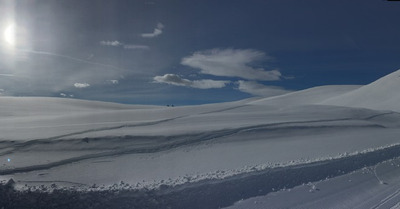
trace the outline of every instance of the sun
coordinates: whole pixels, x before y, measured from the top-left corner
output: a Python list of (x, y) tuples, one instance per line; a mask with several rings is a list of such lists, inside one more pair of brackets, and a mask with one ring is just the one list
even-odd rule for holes
[(14, 46), (16, 41), (15, 32), (15, 25), (13, 24), (9, 24), (5, 29), (3, 35), (4, 41), (9, 44), (9, 45)]

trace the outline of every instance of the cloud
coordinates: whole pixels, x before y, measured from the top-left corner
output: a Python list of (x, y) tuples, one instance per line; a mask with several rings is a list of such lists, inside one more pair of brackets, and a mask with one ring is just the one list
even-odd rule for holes
[(192, 86), (190, 87), (202, 89), (218, 88), (222, 88), (226, 86), (226, 85), (231, 82), (229, 81), (214, 80), (208, 79), (204, 79), (200, 80), (196, 80), (192, 81)]
[(65, 93), (60, 93), (60, 96), (63, 97), (71, 97), (71, 98), (75, 96), (73, 94), (69, 94), (69, 95)]
[(146, 50), (150, 48), (149, 46), (145, 45), (126, 44), (123, 43), (119, 41), (115, 40), (116, 41), (101, 41), (100, 44), (104, 46), (119, 47), (123, 47), (125, 49), (146, 49)]
[(86, 83), (75, 83), (74, 86), (76, 88), (86, 88), (90, 86), (90, 84)]
[(113, 84), (118, 84), (120, 82), (117, 80), (111, 80), (109, 81)]
[(247, 81), (239, 80), (239, 81), (235, 83), (238, 85), (238, 90), (257, 96), (262, 96), (266, 97), (275, 96), (283, 94), (289, 93), (292, 91), (284, 89), (280, 87), (274, 86), (266, 86), (257, 82), (253, 81)]
[(154, 82), (159, 83), (166, 83), (171, 85), (180, 86), (184, 86), (194, 88), (202, 89), (221, 88), (225, 87), (230, 81), (210, 80), (211, 79), (195, 80), (191, 80), (185, 79), (175, 74), (166, 74), (162, 76), (156, 76), (153, 78)]
[(156, 82), (159, 83), (165, 83), (178, 86), (190, 86), (192, 82), (190, 80), (181, 78), (179, 75), (173, 74), (166, 74), (163, 76), (156, 76), (152, 79)]
[(162, 28), (163, 30), (164, 26), (162, 23), (158, 23), (156, 27), (152, 33), (144, 33), (140, 35), (144, 38), (153, 38), (158, 36), (162, 34), (163, 33)]
[(146, 45), (124, 45), (124, 47), (123, 45), (124, 49), (142, 49), (146, 50), (151, 48), (150, 47)]
[(18, 50), (21, 52), (32, 54), (49, 56), (61, 58), (72, 61), (77, 62), (85, 63), (87, 64), (100, 66), (101, 67), (112, 68), (116, 70), (125, 70), (113, 65), (104, 64), (102, 63), (94, 62), (87, 60), (74, 57), (61, 54), (54, 53), (43, 51), (25, 50)]
[(249, 49), (244, 50), (238, 49), (214, 49), (210, 50), (196, 52), (192, 55), (182, 59), (181, 64), (191, 67), (196, 68), (201, 70), (200, 72), (204, 74), (208, 74), (218, 76), (237, 77), (252, 80), (262, 80), (266, 81), (271, 80), (280, 80), (282, 74), (277, 70), (266, 70), (260, 67), (251, 67), (255, 62), (270, 59), (265, 53), (260, 51)]
[(15, 76), (13, 75), (15, 74), (0, 74), (0, 76), (11, 77)]
[[(6, 95), (15, 96), (59, 96), (61, 92), (67, 94), (75, 94), (76, 97), (89, 99), (94, 95), (106, 95), (104, 94), (117, 95), (121, 95), (130, 88), (136, 89), (144, 85), (149, 85), (149, 76), (159, 75), (157, 73), (166, 61), (160, 54), (151, 58), (157, 59), (157, 65), (151, 65), (150, 67), (148, 63), (153, 64), (153, 60), (143, 58), (148, 55), (142, 53), (134, 54), (127, 60), (125, 56), (116, 56), (115, 51), (111, 53), (96, 53), (91, 60), (87, 59), (88, 53), (83, 53), (61, 54), (56, 51), (49, 52), (45, 51), (35, 51), (27, 49), (16, 49), (14, 54), (11, 53), (2, 55), (3, 62), (0, 68), (0, 88), (5, 89), (2, 96)], [(125, 51), (121, 46), (117, 47), (109, 46), (101, 46), (99, 41), (95, 43), (100, 47), (109, 47), (120, 50)], [(110, 80), (120, 80), (119, 84), (113, 84)], [(87, 83), (91, 86), (83, 85), (73, 85), (76, 83)], [(123, 77), (127, 78), (130, 82), (122, 82)], [(23, 61), (19, 62), (21, 56), (26, 57)], [(133, 69), (147, 69), (142, 71)], [(19, 64), (15, 65), (16, 62), (17, 58)], [(97, 99), (102, 99), (102, 97), (98, 96)]]
[(115, 47), (123, 45), (122, 43), (116, 40), (114, 41), (101, 41), (100, 44), (106, 46), (113, 46)]
[(114, 85), (119, 84), (119, 80), (110, 80), (106, 81), (109, 82), (111, 84), (116, 84)]

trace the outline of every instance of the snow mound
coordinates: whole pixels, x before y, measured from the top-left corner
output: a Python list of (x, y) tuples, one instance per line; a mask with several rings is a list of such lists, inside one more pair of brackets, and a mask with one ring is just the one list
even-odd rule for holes
[(400, 107), (399, 103), (400, 99), (400, 70), (399, 70), (381, 78), (370, 84), (369, 84), (350, 92), (330, 98), (320, 103), (320, 104), (333, 105), (353, 107), (360, 107), (372, 109), (383, 110), (390, 110), (400, 112)]
[(361, 86), (355, 85), (329, 85), (327, 86), (323, 86), (315, 87), (278, 96), (265, 98), (248, 103), (251, 104), (258, 105), (287, 106), (298, 105), (315, 104), (323, 101), (329, 98), (337, 96), (355, 90)]

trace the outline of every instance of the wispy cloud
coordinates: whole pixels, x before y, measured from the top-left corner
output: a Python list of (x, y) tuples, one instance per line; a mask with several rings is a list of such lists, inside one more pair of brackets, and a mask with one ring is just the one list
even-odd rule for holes
[(263, 52), (251, 49), (211, 49), (213, 50), (200, 51), (196, 52), (192, 55), (182, 59), (181, 64), (195, 68), (200, 69), (202, 74), (208, 74), (217, 76), (236, 77), (252, 80), (280, 80), (282, 74), (277, 70), (266, 70), (261, 67), (253, 67), (252, 65), (259, 61), (267, 60), (273, 58), (268, 56)]
[(166, 74), (162, 76), (156, 76), (153, 78), (154, 82), (159, 83), (164, 83), (177, 86), (182, 86), (201, 89), (222, 88), (226, 86), (231, 81), (213, 80), (207, 79), (197, 80), (193, 80), (185, 79), (175, 74)]
[(113, 84), (118, 84), (120, 82), (117, 80), (111, 80), (109, 81)]
[(60, 93), (59, 95), (62, 97), (69, 97), (73, 98), (75, 96), (72, 94)]
[(90, 86), (90, 84), (86, 83), (75, 83), (74, 86), (76, 88), (86, 88)]
[(152, 33), (144, 33), (140, 35), (144, 38), (153, 38), (158, 36), (162, 34), (163, 32), (164, 25), (162, 23), (158, 23), (156, 27)]
[(124, 47), (123, 45), (124, 49), (142, 49), (146, 50), (151, 48), (150, 47), (146, 45), (124, 45)]
[(119, 84), (119, 80), (112, 79), (114, 80), (107, 80), (106, 83), (115, 85)]
[(238, 85), (238, 90), (257, 96), (262, 96), (266, 97), (279, 95), (284, 94), (291, 92), (291, 91), (284, 89), (280, 87), (272, 86), (267, 86), (254, 81), (247, 81), (239, 80), (239, 81), (235, 83)]
[(78, 62), (89, 64), (91, 65), (95, 65), (103, 67), (112, 68), (118, 70), (125, 70), (118, 67), (111, 65), (95, 62), (89, 61), (84, 59), (80, 59), (75, 57), (65, 55), (54, 53), (43, 51), (25, 50), (18, 50), (25, 53), (27, 53), (41, 55), (43, 55), (57, 57), (73, 61)]
[[(96, 53), (96, 55), (92, 55), (87, 53), (61, 54), (57, 52), (40, 51), (36, 51), (28, 49), (15, 49), (14, 53), (4, 54), (2, 58), (8, 62), (3, 63), (0, 75), (0, 88), (7, 90), (2, 95), (25, 96), (59, 96), (61, 92), (67, 94), (74, 94), (79, 97), (84, 98), (88, 98), (96, 92), (105, 92), (109, 90), (108, 94), (115, 94), (118, 88), (125, 90), (131, 87), (134, 88), (141, 85), (148, 84), (148, 78), (149, 74), (155, 75), (157, 68), (152, 66), (148, 67), (146, 63), (151, 61), (140, 58), (143, 55), (133, 56), (129, 62), (123, 63), (118, 61), (121, 57), (105, 59), (109, 54)], [(124, 76), (128, 77), (130, 81), (134, 80), (137, 82), (121, 82), (117, 85), (115, 80), (119, 80), (124, 78)], [(20, 57), (24, 57), (23, 62), (18, 62), (18, 66), (13, 64)], [(146, 68), (146, 72), (142, 71), (132, 70), (135, 68)], [(102, 46), (112, 48), (115, 46)], [(124, 50), (120, 45), (118, 49)], [(101, 47), (100, 42), (96, 43)], [(159, 60), (163, 61), (161, 57)]]
[(14, 77), (16, 75), (12, 74), (1, 74), (0, 72), (0, 76), (10, 77)]
[(117, 40), (113, 41), (102, 41), (101, 40), (100, 45), (104, 46), (117, 47), (121, 47), (125, 49), (146, 49), (144, 50), (150, 49), (150, 47), (146, 45), (142, 45), (128, 44), (123, 43)]
[(114, 41), (101, 41), (100, 44), (106, 46), (116, 46), (114, 47), (119, 46), (123, 45), (122, 43), (116, 40)]

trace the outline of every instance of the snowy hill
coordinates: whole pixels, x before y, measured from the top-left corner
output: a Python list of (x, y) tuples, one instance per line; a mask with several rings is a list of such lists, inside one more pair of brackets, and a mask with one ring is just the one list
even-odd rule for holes
[(322, 104), (347, 106), (352, 107), (361, 107), (373, 109), (384, 110), (392, 110), (400, 113), (400, 69), (388, 75), (383, 77), (372, 83), (350, 92), (330, 98), (320, 103)]
[(102, 111), (128, 109), (138, 109), (151, 108), (155, 106), (133, 105), (128, 105), (106, 102), (92, 101), (88, 101), (84, 100), (63, 98), (41, 97), (0, 97), (0, 117), (9, 116), (19, 116), (50, 115), (58, 115), (79, 113), (86, 112)]
[(262, 99), (251, 102), (248, 104), (262, 105), (285, 106), (290, 106), (310, 104), (316, 104), (330, 98), (341, 95), (359, 88), (361, 86), (355, 85), (333, 85), (329, 86), (324, 86), (316, 87), (294, 92), (286, 94)]
[[(309, 202), (303, 202), (302, 193), (284, 193), (272, 202), (278, 207), (284, 205), (279, 198), (293, 198), (284, 206), (296, 206), (300, 200), (308, 208), (325, 208), (315, 203), (323, 199), (330, 199), (330, 206), (340, 208), (329, 195), (340, 192), (338, 185), (345, 189), (354, 184), (361, 185), (363, 190), (373, 187), (380, 195), (381, 199), (370, 200), (367, 192), (359, 194), (357, 198), (351, 199), (352, 195), (342, 195), (341, 198), (351, 198), (345, 207), (351, 208), (368, 200), (368, 208), (388, 197), (398, 201), (383, 203), (394, 207), (400, 200), (397, 183), (383, 188), (381, 182), (400, 182), (400, 175), (391, 175), (381, 181), (379, 172), (400, 172), (391, 167), (373, 167), (385, 161), (397, 166), (395, 159), (400, 157), (400, 114), (393, 111), (399, 111), (400, 95), (399, 82), (400, 70), (365, 86), (322, 86), (273, 97), (215, 104), (175, 107), (126, 105), (91, 101), (55, 98), (26, 98), (0, 97), (0, 180), (15, 179), (17, 189), (28, 190), (39, 184), (46, 192), (50, 186), (67, 187), (74, 191), (94, 191), (94, 196), (103, 195), (102, 191), (117, 190), (125, 192), (123, 197), (116, 193), (104, 195), (118, 199), (126, 197), (128, 208), (192, 208), (195, 201), (197, 208), (218, 208), (231, 205), (236, 201), (262, 195), (275, 194), (274, 190), (301, 186), (294, 191), (302, 191), (309, 186), (301, 184), (325, 180), (330, 190), (319, 194), (318, 198), (307, 196)], [(360, 168), (372, 169), (364, 183), (356, 181), (352, 184), (342, 180), (344, 174), (358, 176), (364, 173)], [(157, 206), (136, 205), (137, 191), (147, 194), (148, 189), (156, 189), (151, 199), (147, 195), (142, 202), (161, 203)], [(252, 208), (254, 201), (243, 201), (243, 208)], [(94, 197), (86, 197), (95, 202), (100, 201)], [(330, 180), (342, 183), (331, 185)], [(253, 208), (266, 208), (264, 204)], [(77, 204), (82, 203), (72, 201), (67, 204)], [(25, 197), (18, 193), (15, 198)], [(3, 197), (0, 190), (0, 205)], [(51, 199), (58, 198), (49, 193)], [(236, 204), (235, 208), (241, 208), (240, 204)], [(312, 192), (319, 191), (312, 187)], [(7, 194), (8, 199), (13, 195)]]

